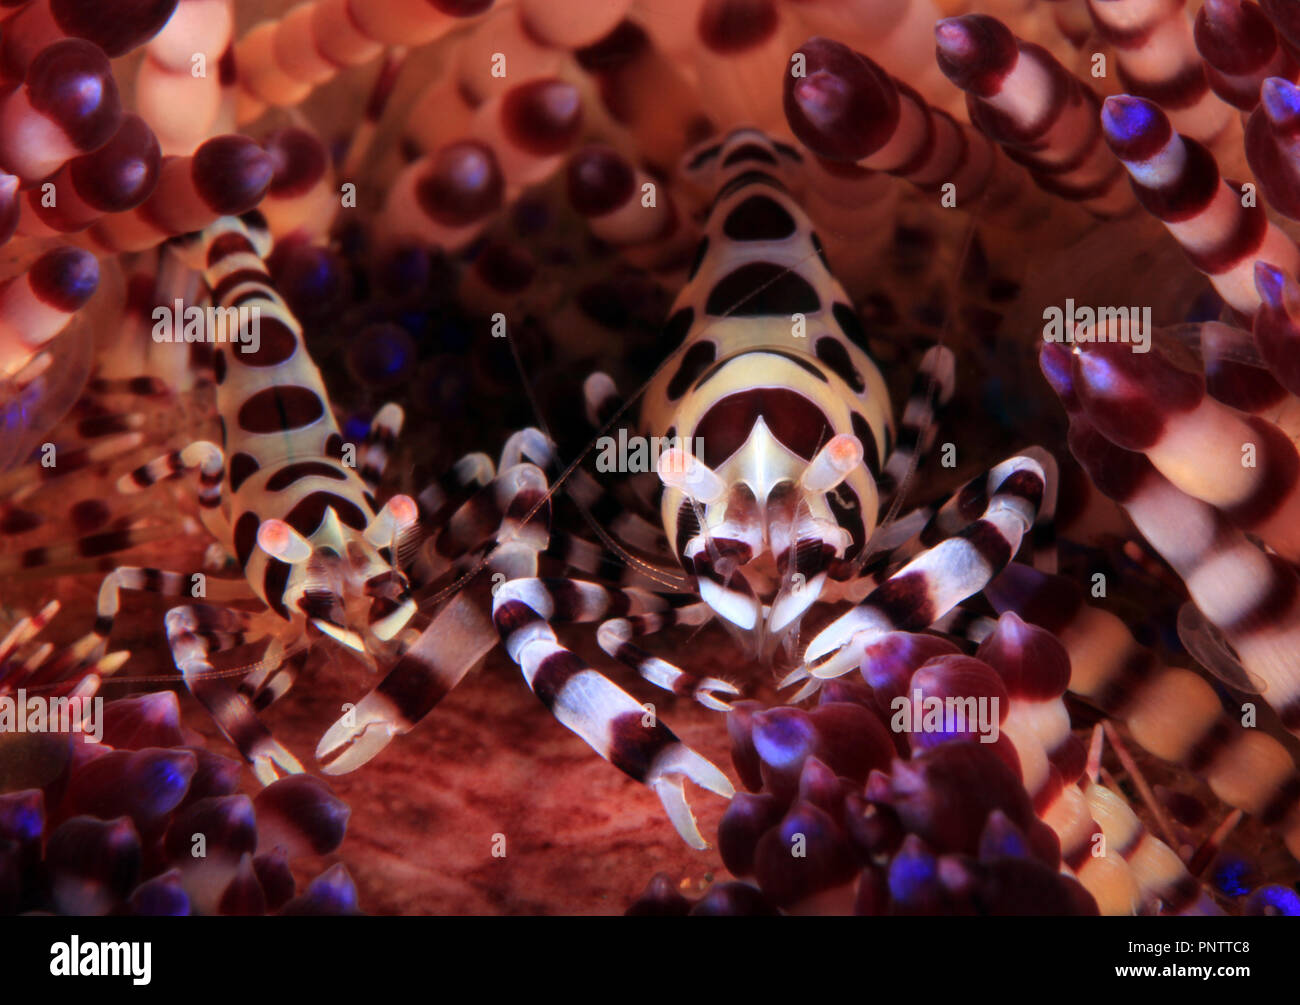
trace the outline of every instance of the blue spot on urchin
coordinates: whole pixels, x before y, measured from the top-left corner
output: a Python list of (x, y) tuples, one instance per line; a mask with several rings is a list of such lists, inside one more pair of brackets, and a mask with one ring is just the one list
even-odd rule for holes
[(915, 854), (903, 851), (895, 856), (890, 866), (888, 877), (888, 886), (892, 897), (896, 900), (906, 902), (916, 899), (935, 883), (937, 875), (937, 861), (933, 856), (925, 853)]
[(1251, 871), (1251, 865), (1243, 859), (1223, 856), (1217, 861), (1213, 869), (1211, 879), (1216, 889), (1228, 896), (1235, 897), (1243, 895), (1249, 891), (1250, 887), (1246, 881)]
[(1151, 133), (1159, 125), (1159, 114), (1154, 106), (1145, 101), (1127, 96), (1119, 96), (1106, 99), (1103, 105), (1102, 116), (1103, 126), (1108, 136), (1117, 143), (1122, 145), (1134, 142)]
[(397, 319), (398, 323), (413, 339), (420, 340), (430, 322), (430, 316), (428, 312), (412, 310), (400, 313)]
[(350, 442), (359, 442), (365, 439), (369, 432), (371, 416), (367, 413), (355, 413), (345, 420), (342, 432), (344, 440)]
[(1300, 916), (1300, 896), (1293, 890), (1280, 885), (1272, 885), (1258, 888), (1246, 902), (1245, 913), (1249, 915), (1267, 915)]
[(1300, 114), (1300, 89), (1281, 78), (1268, 78), (1261, 87), (1261, 101), (1269, 118), (1276, 122), (1286, 121)]
[(1201, 323), (1218, 320), (1221, 316), (1225, 305), (1224, 301), (1215, 290), (1210, 289), (1205, 291), (1195, 299), (1184, 317), (1184, 321), (1188, 323)]
[(6, 821), (6, 827), (10, 832), (11, 836), (22, 842), (38, 839), (42, 832), (43, 818), (37, 807), (25, 805), (12, 812)]

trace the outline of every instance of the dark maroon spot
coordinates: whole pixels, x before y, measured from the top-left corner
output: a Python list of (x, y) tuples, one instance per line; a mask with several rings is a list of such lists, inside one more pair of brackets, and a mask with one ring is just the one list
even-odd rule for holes
[(694, 279), (698, 272), (707, 254), (709, 247), (709, 240), (707, 236), (702, 237), (696, 248), (695, 256), (691, 265), (688, 276), (688, 281)]
[(444, 13), (454, 17), (463, 18), (471, 17), (483, 12), (491, 7), (495, 0), (428, 0), (429, 4)]
[(832, 307), (832, 314), (847, 338), (860, 348), (866, 350), (866, 334), (855, 309), (849, 305), (841, 302), (836, 302)]
[(854, 434), (862, 444), (864, 452), (864, 464), (874, 475), (880, 471), (880, 461), (876, 439), (867, 418), (854, 411), (851, 415), (851, 426)]
[(700, 39), (707, 47), (720, 54), (736, 54), (758, 46), (767, 40), (778, 28), (778, 16), (773, 0), (706, 0), (700, 12), (697, 28)]
[(670, 400), (676, 401), (681, 398), (701, 373), (712, 363), (716, 356), (716, 346), (711, 340), (704, 340), (695, 343), (684, 353), (681, 362), (667, 387), (667, 394)]
[(549, 156), (561, 153), (572, 144), (580, 132), (582, 121), (582, 105), (580, 96), (575, 86), (556, 79), (545, 79), (522, 84), (508, 92), (503, 100), (501, 115), (504, 129), (510, 141), (535, 156)]
[(599, 216), (615, 210), (631, 198), (635, 185), (635, 174), (630, 164), (614, 150), (606, 147), (586, 147), (570, 159), (566, 174), (568, 197), (575, 210), (586, 216)]
[(803, 163), (803, 156), (798, 150), (786, 143), (779, 141), (773, 141), (774, 148), (782, 155), (798, 163)]
[(694, 318), (694, 310), (690, 307), (683, 307), (672, 315), (668, 320), (664, 328), (663, 339), (674, 346), (680, 344), (691, 328)]
[(222, 215), (238, 215), (251, 209), (259, 203), (271, 184), (274, 172), (274, 163), (271, 157), (249, 138), (231, 134), (208, 139), (195, 151), (191, 166), (191, 178), (200, 197), (213, 212)]
[(316, 476), (341, 481), (347, 481), (347, 475), (339, 469), (337, 465), (322, 461), (302, 461), (288, 464), (276, 471), (267, 482), (265, 488), (269, 491), (281, 491), (301, 479)]
[(810, 233), (810, 242), (823, 265), (829, 271), (833, 271), (831, 267), (818, 234), (815, 231)]
[(251, 511), (245, 511), (236, 521), (233, 538), (237, 557), (242, 568), (246, 568), (256, 546), (258, 530), (261, 522), (257, 514)]
[(33, 264), (28, 273), (28, 280), (36, 297), (51, 308), (68, 313), (75, 312), (88, 301), (95, 291), (99, 278), (98, 262), (91, 253), (72, 247), (58, 247), (45, 253)]
[[(79, 421), (76, 425), (77, 434), (88, 439), (97, 438), (130, 431), (131, 425), (121, 415), (105, 415), (93, 417)], [(154, 378), (134, 378), (133, 380), (145, 379), (150, 381)]]
[(537, 263), (531, 254), (522, 247), (499, 241), (488, 245), (475, 261), (475, 269), (486, 284), (495, 290), (504, 293), (516, 293), (527, 287), (536, 275)]
[(275, 197), (288, 199), (308, 193), (323, 177), (328, 165), (328, 156), (323, 143), (315, 134), (299, 127), (287, 127), (274, 131), (264, 138), (263, 145), (273, 164), (273, 176), (269, 190)]
[(333, 510), (342, 524), (357, 530), (364, 530), (368, 522), (365, 513), (357, 506), (349, 500), (332, 492), (321, 490), (309, 494), (297, 503), (283, 519), (287, 523), (305, 537), (309, 537), (319, 528), (327, 510)]
[(796, 313), (814, 313), (820, 309), (820, 300), (814, 288), (801, 276), (782, 265), (761, 261), (746, 264), (734, 270), (718, 282), (710, 293), (706, 306), (706, 312), (716, 316), (727, 315), (739, 317), (772, 316), (791, 316)]
[(649, 47), (649, 39), (645, 31), (632, 21), (624, 19), (608, 34), (590, 45), (577, 49), (574, 53), (575, 59), (583, 69), (593, 74), (614, 71), (628, 64)]
[(142, 396), (156, 396), (168, 393), (169, 389), (166, 383), (157, 377), (143, 376), (129, 379), (128, 389), (131, 394)]
[(238, 81), (235, 48), (233, 43), (227, 46), (218, 60), (218, 82), (222, 88), (233, 87)]
[(323, 449), (324, 455), (338, 460), (342, 459), (344, 442), (340, 434), (336, 433), (332, 433), (327, 439)]
[(98, 150), (73, 160), (69, 164), (70, 175), (77, 194), (89, 205), (102, 212), (123, 212), (139, 205), (152, 193), (156, 185), (161, 159), (160, 147), (151, 129), (139, 115), (128, 114), (111, 140)]
[(246, 452), (237, 452), (230, 458), (228, 466), (229, 486), (231, 493), (237, 492), (245, 481), (259, 470), (260, 466), (256, 458)]
[(66, 34), (93, 42), (110, 57), (116, 58), (143, 44), (160, 31), (175, 11), (178, 0), (116, 0), (111, 4), (89, 3), (84, 0), (51, 0), (50, 9), (55, 21)]
[(42, 524), (43, 518), (35, 512), (14, 508), (8, 508), (0, 512), (0, 534), (9, 535), (15, 535), (27, 532)]
[(274, 316), (258, 320), (258, 340), (255, 351), (246, 351), (251, 342), (243, 341), (239, 348), (232, 351), (233, 358), (243, 365), (255, 367), (265, 367), (278, 365), (290, 359), (296, 351), (298, 344), (298, 336), (282, 321)]
[(772, 187), (784, 192), (786, 187), (781, 181), (769, 173), (758, 170), (750, 170), (736, 176), (720, 188), (713, 201), (714, 208), (733, 194), (752, 185), (764, 185)]
[[(26, 550), (21, 553), (20, 566), (24, 568), (33, 568), (47, 564), (47, 549), (42, 546), (38, 546)], [(99, 634), (103, 635), (107, 635), (112, 626)]]
[(725, 235), (735, 241), (754, 241), (781, 240), (792, 235), (796, 226), (794, 218), (780, 203), (765, 195), (753, 195), (740, 203), (728, 213), (723, 225)]
[(812, 402), (801, 394), (786, 388), (752, 388), (725, 397), (708, 410), (697, 426), (693, 435), (703, 439), (705, 463), (714, 468), (718, 467), (737, 451), (749, 437), (757, 420), (761, 417), (777, 440), (800, 457), (810, 460), (822, 444), (834, 434), (823, 412)]
[(107, 523), (110, 516), (110, 511), (106, 504), (99, 500), (82, 500), (74, 505), (69, 511), (70, 520), (76, 533), (81, 534), (86, 534)]
[(122, 112), (117, 88), (109, 60), (97, 45), (79, 38), (68, 38), (47, 46), (32, 61), (24, 81), (28, 99), (34, 109), (56, 123), (79, 150), (89, 152), (97, 149), (109, 141), (121, 126)]
[(818, 358), (857, 393), (861, 393), (865, 388), (865, 383), (861, 375), (854, 366), (844, 345), (835, 336), (824, 336), (817, 339), (815, 346), (815, 352)]
[(290, 564), (275, 558), (268, 558), (263, 579), (263, 590), (268, 606), (277, 614), (285, 620), (290, 620), (290, 615), (283, 598), (292, 568)]
[(748, 350), (728, 357), (717, 362), (699, 378), (696, 385), (701, 386), (713, 377), (717, 371), (738, 361), (743, 357), (757, 354), (780, 357), (792, 363), (824, 384), (829, 384), (829, 379), (823, 371), (806, 358), (796, 353), (770, 348)]
[(78, 546), (78, 553), (83, 557), (97, 557), (103, 555), (112, 554), (129, 548), (133, 544), (130, 531), (125, 529), (120, 529), (91, 535), (82, 539)]
[(324, 406), (319, 396), (307, 387), (291, 386), (267, 388), (252, 395), (239, 409), (237, 419), (240, 428), (250, 433), (272, 433), (290, 431), (308, 426), (317, 421), (325, 414)]
[(416, 198), (420, 205), (435, 222), (448, 227), (466, 226), (497, 210), (501, 205), (504, 189), (504, 180), (495, 156), (490, 147), (477, 141), (467, 140), (446, 145), (434, 154), (428, 171), (416, 182)]
[(845, 559), (853, 559), (866, 543), (866, 533), (861, 503), (854, 489), (844, 482), (831, 491), (826, 497), (837, 524), (851, 534), (851, 544), (846, 550)]
[(717, 157), (721, 151), (721, 144), (716, 144), (702, 150), (695, 154), (687, 166), (687, 170), (697, 170), (701, 168), (710, 161)]
[(730, 152), (724, 160), (721, 166), (726, 167), (747, 161), (759, 162), (775, 166), (779, 164), (778, 160), (770, 151), (755, 143), (746, 143)]
[(226, 353), (219, 349), (214, 351), (212, 364), (213, 376), (215, 383), (219, 386), (223, 384), (227, 375)]

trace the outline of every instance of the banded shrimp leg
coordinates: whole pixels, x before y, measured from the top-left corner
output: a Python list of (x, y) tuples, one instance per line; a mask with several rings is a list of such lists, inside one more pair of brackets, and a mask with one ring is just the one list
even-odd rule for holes
[(544, 434), (528, 428), (509, 438), (496, 465), (483, 453), (467, 454), (445, 478), (428, 486), (418, 497), (419, 527), (415, 536), (400, 547), (416, 596), (417, 612), (396, 641), (396, 657), (380, 682), (326, 731), (316, 749), (316, 757), (327, 774), (342, 774), (358, 769), (385, 749), (394, 738), (410, 731), (487, 655), (497, 642), (491, 616), (493, 596), (505, 582), (537, 575), (538, 557), (547, 547), (549, 493), (543, 468), (551, 463), (553, 449)]

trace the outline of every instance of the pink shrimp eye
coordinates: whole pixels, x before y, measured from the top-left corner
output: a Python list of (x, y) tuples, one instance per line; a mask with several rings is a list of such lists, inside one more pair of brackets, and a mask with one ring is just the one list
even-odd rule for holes
[(416, 520), (418, 512), (415, 502), (407, 495), (396, 495), (388, 503), (393, 518), (400, 524), (404, 525), (412, 523)]
[(263, 521), (259, 528), (257, 538), (259, 546), (269, 554), (276, 555), (283, 553), (288, 547), (292, 539), (292, 531), (285, 522), (277, 519), (268, 519)]
[(832, 439), (830, 443), (833, 458), (840, 466), (849, 466), (856, 463), (860, 450), (858, 442), (855, 437), (837, 436)]

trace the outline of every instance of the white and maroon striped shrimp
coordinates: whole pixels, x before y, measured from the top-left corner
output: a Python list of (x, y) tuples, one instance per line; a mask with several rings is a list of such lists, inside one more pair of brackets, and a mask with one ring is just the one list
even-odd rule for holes
[[(453, 604), (447, 617), (426, 618), (421, 627), (444, 640), (462, 624), (465, 640), (455, 658), (434, 658), (418, 649), (419, 631), (404, 632), (417, 609), (401, 560), (419, 545), (421, 509), (411, 497), (396, 494), (381, 509), (373, 495), (403, 418), (392, 404), (377, 412), (367, 443), (357, 453), (346, 448), (319, 372), (304, 346), (298, 323), (272, 287), (263, 259), (265, 235), (260, 217), (244, 221), (231, 216), (173, 248), (201, 274), (216, 310), (213, 367), (222, 445), (200, 440), (139, 467), (121, 479), (117, 488), (128, 493), (189, 472), (198, 472), (198, 503), (204, 522), (238, 564), (242, 579), (211, 579), (205, 596), (218, 603), (253, 597), (263, 602), (269, 618), (205, 602), (176, 607), (165, 618), (174, 661), (189, 686), (265, 783), (302, 767), (272, 736), (255, 714), (289, 688), (304, 641), (322, 633), (390, 673), (352, 717), (347, 715), (322, 741), (319, 756), (338, 755), (326, 770), (348, 771), (374, 756), (395, 735), (407, 731), (473, 664), (493, 638), (488, 622)], [(149, 568), (119, 567), (101, 586), (96, 628), (77, 648), (86, 655), (99, 652), (112, 628), (122, 589), (140, 589), (179, 597), (189, 593), (190, 576)], [(486, 490), (505, 498), (487, 535), (509, 520), (511, 499), (526, 495), (530, 465), (517, 463), (531, 443), (513, 451), (506, 477), (493, 484), (489, 465)], [(265, 636), (272, 640), (266, 654), (237, 687), (212, 665), (218, 653)], [(258, 312), (253, 322), (237, 322), (238, 310)], [(428, 580), (444, 570), (424, 571), (417, 562), (416, 571)], [(441, 506), (436, 489), (424, 509)], [(481, 539), (470, 535), (465, 547), (480, 547)], [(514, 575), (529, 569), (517, 564), (506, 566)], [(509, 548), (494, 560), (509, 563)], [(473, 495), (465, 505), (485, 508)]]
[[(631, 640), (671, 625), (700, 625), (716, 617), (743, 636), (752, 654), (769, 658), (779, 646), (793, 647), (804, 615), (817, 601), (867, 595), (863, 602), (814, 638), (790, 683), (810, 678), (800, 695), (857, 666), (871, 640), (889, 631), (924, 629), (983, 586), (1010, 561), (1036, 517), (1044, 486), (1044, 470), (1030, 457), (1016, 457), (991, 471), (982, 487), (985, 512), (879, 585), (862, 572), (883, 498), (891, 498), (926, 442), (933, 409), (952, 392), (952, 356), (940, 347), (931, 351), (897, 438), (885, 383), (870, 356), (851, 300), (830, 272), (812, 223), (789, 194), (785, 180), (803, 161), (797, 150), (753, 130), (742, 130), (687, 156), (686, 171), (715, 192), (693, 264), (665, 327), (676, 348), (644, 389), (639, 429), (667, 449), (659, 456), (662, 525), (672, 556), (686, 574), (627, 556), (633, 577), (653, 583), (655, 591), (610, 588), (582, 580), (513, 580), (496, 592), (493, 618), (509, 653), (551, 712), (611, 762), (656, 791), (680, 834), (696, 848), (704, 845), (684, 796), (685, 779), (725, 796), (732, 792), (728, 780), (619, 688), (558, 642), (552, 623), (601, 621), (597, 639), (604, 652), (656, 685), (721, 710), (738, 691), (727, 681), (700, 677), (638, 647)], [(587, 382), (588, 414), (603, 420), (616, 410), (612, 381), (602, 376)], [(595, 171), (589, 177), (624, 190), (627, 172)], [(590, 554), (572, 546), (564, 561), (592, 569)], [(592, 203), (618, 202), (589, 192)]]

